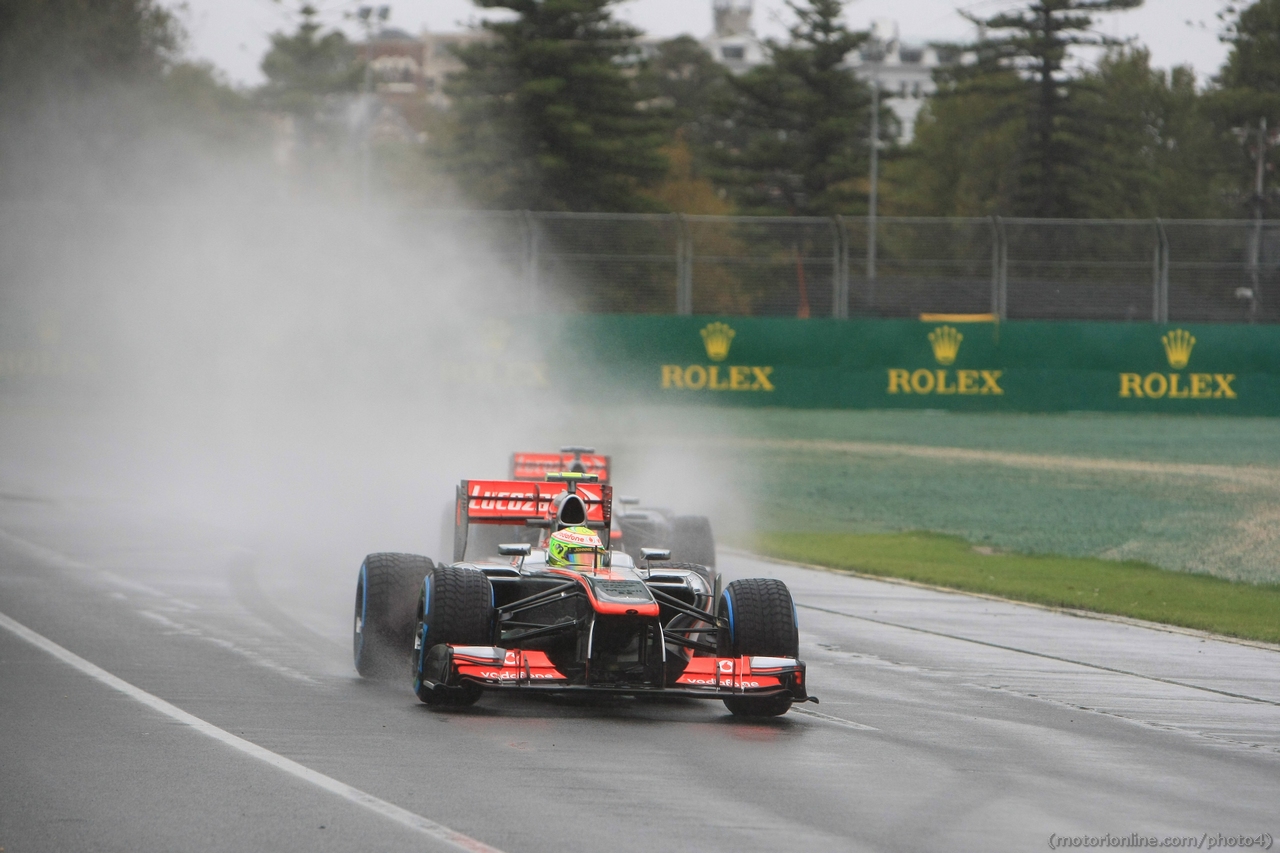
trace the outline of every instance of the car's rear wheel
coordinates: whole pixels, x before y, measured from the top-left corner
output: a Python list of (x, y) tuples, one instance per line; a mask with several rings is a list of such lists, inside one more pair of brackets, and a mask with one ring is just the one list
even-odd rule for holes
[(673, 559), (706, 566), (712, 568), (716, 567), (716, 557), (714, 537), (709, 519), (704, 516), (676, 516), (672, 523), (672, 553)]
[[(725, 626), (717, 632), (718, 654), (723, 657), (755, 656), (798, 657), (798, 631), (794, 603), (786, 585), (780, 580), (768, 578), (734, 580), (726, 587), (718, 602), (717, 615)], [(746, 717), (772, 717), (782, 715), (791, 707), (791, 697), (787, 694), (765, 697), (737, 696), (724, 699), (725, 705), (733, 715)]]
[(433, 672), (431, 663), (442, 663), (448, 645), (491, 645), (494, 606), (492, 588), (487, 576), (477, 570), (453, 566), (436, 566), (424, 579), (418, 601), (417, 635), (414, 668), (414, 690), (420, 701), (433, 706), (457, 707), (473, 704), (481, 695), (481, 688), (476, 684), (446, 685), (424, 677)]
[(357, 584), (353, 625), (353, 653), (356, 670), (364, 678), (385, 678), (403, 675), (408, 672), (413, 644), (417, 591), (426, 575), (434, 566), (429, 558), (415, 555), (395, 553), (375, 553), (367, 556), (361, 566)]
[(658, 573), (664, 569), (679, 569), (693, 571), (700, 575), (706, 583), (709, 594), (714, 596), (717, 574), (715, 569), (706, 565), (686, 562), (660, 562), (651, 564), (651, 572)]

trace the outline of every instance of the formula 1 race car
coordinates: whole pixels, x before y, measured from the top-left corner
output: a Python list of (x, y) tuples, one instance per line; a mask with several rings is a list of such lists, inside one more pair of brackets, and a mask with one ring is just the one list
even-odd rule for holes
[[(636, 561), (642, 560), (641, 547), (662, 548), (672, 551), (673, 559), (714, 568), (716, 564), (715, 542), (709, 518), (696, 515), (679, 515), (667, 508), (640, 506), (638, 497), (618, 496), (617, 502), (620, 506), (614, 517), (612, 546), (621, 548)], [(566, 446), (558, 453), (518, 452), (512, 455), (511, 480), (540, 481), (549, 472), (560, 471), (596, 474), (602, 484), (610, 481), (611, 460), (609, 456), (596, 454), (592, 447)]]
[(744, 579), (710, 588), (703, 567), (671, 562), (667, 550), (645, 548), (639, 566), (625, 552), (601, 550), (592, 564), (563, 567), (549, 563), (547, 551), (528, 542), (503, 543), (491, 560), (471, 557), (474, 528), (519, 526), (548, 535), (568, 528), (597, 530), (605, 543), (613, 520), (611, 489), (592, 474), (552, 472), (543, 482), (463, 480), (457, 492), (454, 563), (436, 566), (429, 558), (402, 554), (370, 554), (361, 566), (356, 591), (353, 643), (356, 669), (365, 678), (411, 674), (416, 695), (428, 706), (472, 705), (485, 690), (721, 699), (735, 716), (764, 717), (783, 715), (794, 702), (808, 701), (804, 663), (799, 660), (796, 611), (786, 585), (777, 579)]

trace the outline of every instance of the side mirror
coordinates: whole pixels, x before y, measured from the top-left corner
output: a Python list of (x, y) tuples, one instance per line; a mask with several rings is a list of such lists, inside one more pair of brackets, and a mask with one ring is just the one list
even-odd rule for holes
[(649, 562), (656, 561), (668, 561), (672, 558), (670, 549), (652, 548), (641, 548), (641, 554), (644, 559)]
[(516, 543), (512, 544), (500, 544), (498, 548), (500, 556), (515, 557), (515, 556), (526, 557), (531, 553), (532, 547), (529, 543)]

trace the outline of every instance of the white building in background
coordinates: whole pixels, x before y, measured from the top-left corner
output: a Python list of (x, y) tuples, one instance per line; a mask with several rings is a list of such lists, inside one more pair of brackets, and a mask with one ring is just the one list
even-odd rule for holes
[(713, 0), (712, 5), (714, 27), (712, 34), (705, 38), (702, 44), (715, 60), (728, 67), (731, 72), (737, 74), (764, 63), (767, 58), (762, 42), (756, 35), (752, 26), (753, 0)]
[(871, 24), (871, 37), (860, 49), (849, 54), (845, 60), (862, 81), (872, 84), (878, 79), (881, 92), (889, 96), (885, 103), (897, 116), (901, 127), (899, 142), (906, 143), (913, 139), (916, 119), (925, 99), (936, 90), (932, 74), (940, 64), (937, 52), (933, 47), (908, 45), (900, 41), (897, 21), (878, 19)]
[[(851, 52), (846, 58), (846, 65), (869, 85), (878, 77), (882, 93), (888, 96), (884, 102), (900, 120), (900, 143), (911, 142), (916, 118), (926, 97), (936, 90), (931, 73), (941, 64), (936, 50), (930, 46), (908, 44), (901, 41), (897, 21), (878, 19), (871, 23), (871, 38), (861, 49)], [(737, 75), (768, 61), (765, 48), (752, 27), (753, 0), (712, 0), (714, 30), (702, 43), (714, 59)]]

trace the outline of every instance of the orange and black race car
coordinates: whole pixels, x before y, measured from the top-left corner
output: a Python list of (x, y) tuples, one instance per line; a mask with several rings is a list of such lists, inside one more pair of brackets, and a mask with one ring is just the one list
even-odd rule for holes
[[(799, 660), (796, 612), (788, 589), (779, 579), (744, 579), (709, 587), (705, 567), (671, 562), (666, 549), (644, 549), (639, 565), (621, 550), (600, 554), (599, 565), (564, 567), (549, 565), (543, 545), (551, 531), (572, 527), (591, 527), (606, 543), (613, 520), (611, 488), (591, 473), (550, 472), (544, 480), (463, 480), (457, 492), (453, 563), (438, 565), (423, 556), (373, 553), (361, 565), (356, 592), (353, 641), (356, 669), (365, 677), (411, 676), (417, 697), (433, 707), (473, 704), (486, 690), (697, 697), (722, 700), (734, 715), (763, 717), (784, 714), (794, 702), (808, 701), (804, 663)], [(490, 536), (474, 536), (483, 529), (539, 533), (538, 541), (512, 541), (489, 548)]]
[[(679, 514), (667, 508), (642, 506), (637, 498), (619, 494), (611, 528), (611, 547), (624, 551), (636, 561), (642, 561), (641, 547), (663, 548), (671, 551), (673, 559), (714, 569), (716, 564), (715, 542), (709, 518), (699, 515)], [(595, 474), (602, 483), (610, 483), (611, 456), (597, 454), (592, 447), (566, 446), (558, 453), (518, 452), (513, 454), (510, 469), (512, 480), (541, 481), (547, 473), (559, 471)]]

